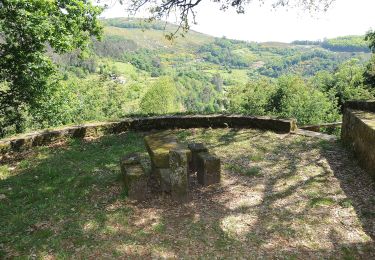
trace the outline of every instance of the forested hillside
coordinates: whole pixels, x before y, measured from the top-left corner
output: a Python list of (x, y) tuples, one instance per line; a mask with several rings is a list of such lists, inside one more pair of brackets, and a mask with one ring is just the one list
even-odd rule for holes
[[(23, 129), (35, 129), (83, 122), (115, 119), (133, 114), (186, 113), (194, 112), (199, 113), (229, 112), (297, 118), (299, 124), (339, 121), (341, 105), (345, 100), (355, 98), (373, 98), (372, 79), (368, 75), (373, 75), (374, 66), (369, 63), (371, 54), (362, 37), (343, 37), (314, 42), (308, 41), (296, 41), (290, 44), (273, 42), (263, 43), (247, 42), (213, 37), (193, 31), (172, 41), (166, 39), (165, 34), (176, 30), (176, 26), (160, 22), (148, 23), (135, 19), (116, 18), (102, 21), (105, 27), (102, 41), (94, 40), (89, 52), (59, 55), (50, 51), (50, 55), (58, 67), (59, 74), (50, 83), (49, 92), (38, 100), (38, 105), (32, 109), (24, 108)], [(14, 133), (14, 128), (3, 129), (1, 135), (7, 135)]]

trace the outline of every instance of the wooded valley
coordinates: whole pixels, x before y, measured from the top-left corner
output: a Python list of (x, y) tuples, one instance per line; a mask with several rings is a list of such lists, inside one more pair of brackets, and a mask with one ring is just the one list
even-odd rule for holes
[[(340, 113), (343, 102), (350, 99), (370, 99), (374, 97), (375, 61), (363, 36), (348, 36), (318, 41), (310, 41), (298, 40), (291, 43), (268, 42), (262, 43), (238, 41), (225, 38), (217, 38), (196, 32), (190, 31), (183, 37), (167, 41), (165, 34), (176, 29), (175, 25), (158, 22), (148, 23), (138, 19), (116, 18), (101, 21), (104, 25), (104, 36), (102, 41), (94, 40), (87, 51), (59, 55), (51, 50), (49, 54), (57, 67), (58, 71), (49, 81), (48, 91), (38, 98), (36, 106), (22, 108), (22, 114), (17, 127), (10, 125), (2, 129), (1, 136), (10, 135), (21, 131), (94, 121), (110, 120), (133, 115), (177, 113), (238, 113), (256, 115), (268, 115), (287, 118), (295, 117), (300, 125), (340, 121)], [(0, 118), (4, 123), (8, 118)]]

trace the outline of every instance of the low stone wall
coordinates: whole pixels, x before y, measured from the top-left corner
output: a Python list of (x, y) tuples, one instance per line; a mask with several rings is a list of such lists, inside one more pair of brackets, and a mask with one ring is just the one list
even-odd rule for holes
[(347, 109), (351, 109), (360, 110), (364, 111), (375, 112), (375, 100), (364, 101), (362, 100), (354, 100), (352, 101), (347, 101), (344, 105), (344, 112), (346, 108)]
[(134, 131), (141, 131), (171, 129), (204, 128), (250, 128), (274, 131), (281, 133), (288, 133), (297, 129), (295, 120), (285, 120), (266, 117), (259, 117), (235, 115), (185, 115), (183, 116), (165, 116), (137, 118), (130, 118), (115, 122), (109, 122), (68, 127), (56, 130), (50, 130), (32, 133), (13, 138), (0, 140), (0, 154), (12, 151), (18, 151), (28, 149), (35, 146), (47, 145), (53, 142), (66, 138), (82, 138), (94, 136), (99, 136), (109, 134), (117, 134), (131, 130)]
[(341, 137), (344, 143), (353, 149), (355, 155), (358, 159), (361, 166), (375, 179), (375, 102), (354, 101), (346, 103), (343, 117), (343, 121)]

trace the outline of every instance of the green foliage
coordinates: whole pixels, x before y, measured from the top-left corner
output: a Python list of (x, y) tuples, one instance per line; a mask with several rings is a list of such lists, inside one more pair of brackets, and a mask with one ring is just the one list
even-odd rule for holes
[(48, 91), (48, 80), (55, 73), (54, 66), (49, 57), (45, 55), (47, 45), (51, 46), (56, 52), (62, 53), (86, 46), (91, 36), (100, 36), (101, 30), (97, 17), (101, 12), (101, 8), (92, 6), (91, 2), (78, 0), (62, 1), (49, 1), (39, 0), (33, 1), (12, 0), (8, 1), (1, 1), (0, 16), (0, 26), (2, 38), (0, 45), (0, 81), (5, 82), (7, 87), (0, 90), (0, 136), (5, 134), (3, 129), (14, 125), (16, 132), (22, 132), (23, 114), (28, 107), (33, 108), (39, 104), (35, 101)]
[(185, 70), (180, 72), (176, 75), (175, 80), (176, 80), (183, 104), (187, 111), (204, 112), (214, 112), (222, 110), (223, 106), (222, 93), (222, 86), (221, 77), (216, 74), (210, 79), (208, 75), (205, 75), (195, 70)]
[(93, 40), (93, 52), (99, 56), (102, 57), (107, 57), (112, 58), (116, 60), (123, 60), (123, 57), (125, 53), (129, 51), (133, 51), (137, 50), (138, 46), (134, 41), (129, 39), (125, 39), (122, 37), (115, 35), (106, 35), (102, 41)]
[(341, 109), (345, 101), (356, 99), (370, 99), (374, 97), (373, 93), (369, 90), (368, 90), (364, 84), (364, 79), (363, 75), (365, 70), (365, 66), (355, 59), (352, 59), (340, 65), (334, 73), (322, 72), (317, 74), (312, 80), (313, 85), (320, 89), (332, 98), (336, 98), (338, 102), (338, 105)]
[(307, 85), (302, 78), (295, 76), (282, 76), (275, 82), (268, 79), (264, 78), (250, 82), (245, 86), (233, 88), (230, 94), (230, 111), (250, 114), (255, 115), (273, 115), (288, 118), (296, 118), (299, 124), (309, 124), (334, 121), (338, 119), (338, 112), (334, 102), (333, 102), (322, 92), (314, 88)]
[(91, 76), (84, 80), (71, 76), (67, 81), (54, 83), (42, 97), (38, 99), (38, 106), (29, 110), (25, 122), (25, 127), (30, 128), (44, 128), (54, 126), (64, 125), (74, 123), (80, 123), (90, 121), (101, 121), (109, 119), (116, 119), (124, 115), (126, 111), (133, 112), (131, 106), (131, 101), (134, 97), (139, 98), (138, 89), (134, 89), (134, 83), (129, 85), (119, 84), (104, 77)]
[(325, 94), (314, 88), (307, 86), (303, 79), (293, 76), (283, 76), (278, 81), (278, 87), (275, 93), (271, 96), (269, 104), (269, 110), (271, 110), (278, 116), (286, 118), (291, 117), (297, 119), (298, 123), (302, 125), (307, 124), (314, 124), (324, 122), (329, 122), (336, 121), (339, 117), (334, 102), (333, 104)]
[(234, 46), (238, 41), (229, 40), (224, 38), (220, 39), (216, 39), (214, 43), (211, 43), (203, 46), (199, 49), (198, 53), (200, 53), (204, 59), (209, 62), (232, 68), (241, 68), (248, 67), (249, 65), (248, 61), (243, 57), (233, 52)]
[(258, 80), (249, 81), (246, 85), (240, 86), (235, 86), (231, 87), (228, 95), (230, 102), (229, 108), (231, 112), (236, 113), (243, 113), (255, 115), (266, 115), (269, 111), (268, 105), (270, 101), (270, 98), (276, 90), (276, 86), (273, 81), (267, 78), (263, 77)]
[(157, 80), (150, 88), (141, 100), (140, 105), (140, 109), (142, 113), (149, 114), (163, 114), (176, 112), (180, 110), (180, 107), (177, 98), (177, 94), (176, 87), (172, 79), (167, 77), (164, 77)]
[(322, 42), (321, 45), (324, 48), (328, 49), (332, 51), (353, 52), (358, 52), (360, 51), (365, 52), (369, 52), (370, 50), (368, 44), (368, 43), (363, 36), (342, 36), (344, 37), (339, 37), (331, 39), (327, 39)]
[(143, 49), (144, 50), (140, 50), (133, 52), (131, 52), (123, 53), (124, 60), (129, 62), (137, 68), (145, 71), (150, 72), (152, 77), (157, 77), (162, 75), (163, 66), (162, 65), (160, 59), (155, 55), (156, 53)]
[(112, 26), (115, 27), (131, 29), (142, 29), (146, 30), (147, 29), (160, 30), (160, 31), (164, 30), (165, 26), (163, 22), (155, 21), (149, 22), (145, 20), (136, 19), (126, 20), (128, 19), (114, 18), (112, 19), (108, 19), (105, 21), (106, 25)]
[(369, 47), (369, 43), (370, 37), (356, 36), (341, 36), (343, 37), (339, 37), (330, 39), (325, 39), (322, 41), (314, 41), (302, 40), (293, 41), (292, 43), (297, 45), (320, 46), (328, 50), (338, 52), (368, 52), (370, 51)]
[[(360, 52), (334, 52), (321, 48), (321, 43), (295, 42), (300, 45), (272, 42), (259, 44), (226, 39), (216, 39), (207, 35), (191, 32), (183, 39), (178, 39), (172, 43), (165, 40), (163, 32), (155, 28), (144, 32), (139, 25), (143, 23), (138, 19), (117, 18), (103, 21), (107, 25), (103, 41), (93, 40), (93, 44), (84, 52), (78, 50), (63, 54), (58, 53), (49, 47), (38, 54), (45, 63), (40, 61), (35, 71), (50, 67), (49, 77), (39, 76), (31, 79), (31, 72), (27, 69), (24, 80), (32, 83), (19, 89), (32, 89), (32, 91), (20, 93), (28, 97), (34, 95), (29, 103), (22, 101), (18, 107), (19, 113), (14, 113), (8, 108), (6, 116), (0, 114), (0, 123), (2, 134), (12, 134), (21, 131), (89, 121), (116, 119), (129, 114), (158, 114), (178, 112), (201, 113), (227, 112), (286, 117), (296, 117), (300, 124), (306, 124), (337, 121), (342, 103), (349, 99), (364, 98), (373, 98), (374, 91), (371, 86), (372, 60), (365, 66), (370, 54)], [(0, 85), (0, 93), (8, 93), (12, 87), (11, 83), (4, 81)], [(307, 43), (311, 46), (299, 46)], [(168, 29), (174, 27), (167, 24)], [(349, 61), (353, 57), (357, 59)]]
[(369, 45), (369, 47), (373, 53), (375, 50), (375, 31), (371, 30), (366, 34), (365, 40), (368, 41)]
[(372, 55), (372, 56), (369, 62), (367, 63), (365, 71), (363, 76), (364, 78), (364, 82), (369, 88), (374, 89), (375, 87), (375, 55)]
[(323, 50), (319, 49), (312, 49), (314, 50), (302, 51), (297, 51), (287, 52), (284, 57), (277, 59), (273, 59), (269, 61), (263, 66), (258, 69), (259, 74), (266, 76), (275, 78), (279, 77), (284, 74), (296, 73), (305, 76), (312, 76), (317, 72), (321, 70), (333, 70), (337, 64), (339, 60), (338, 56)]

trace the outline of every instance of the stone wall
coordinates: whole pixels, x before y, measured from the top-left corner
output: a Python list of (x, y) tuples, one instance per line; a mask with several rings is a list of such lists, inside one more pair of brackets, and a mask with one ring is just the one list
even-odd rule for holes
[(371, 112), (375, 112), (375, 100), (364, 101), (360, 100), (354, 100), (352, 101), (347, 101), (344, 105), (344, 112), (346, 108), (347, 109), (351, 109), (367, 111)]
[(28, 149), (35, 146), (47, 145), (53, 142), (66, 138), (82, 138), (94, 136), (99, 136), (109, 134), (117, 134), (131, 130), (134, 131), (141, 131), (171, 129), (204, 128), (250, 128), (274, 131), (281, 133), (288, 133), (296, 130), (296, 120), (285, 120), (266, 117), (259, 117), (235, 115), (184, 115), (182, 116), (165, 116), (137, 118), (130, 118), (115, 122), (109, 122), (68, 127), (54, 130), (49, 130), (27, 134), (18, 137), (0, 140), (0, 154), (12, 151), (18, 151)]
[(375, 177), (375, 102), (371, 101), (369, 102), (357, 101), (346, 102), (344, 109), (342, 131), (341, 135), (342, 141), (352, 149), (360, 164), (374, 179)]

